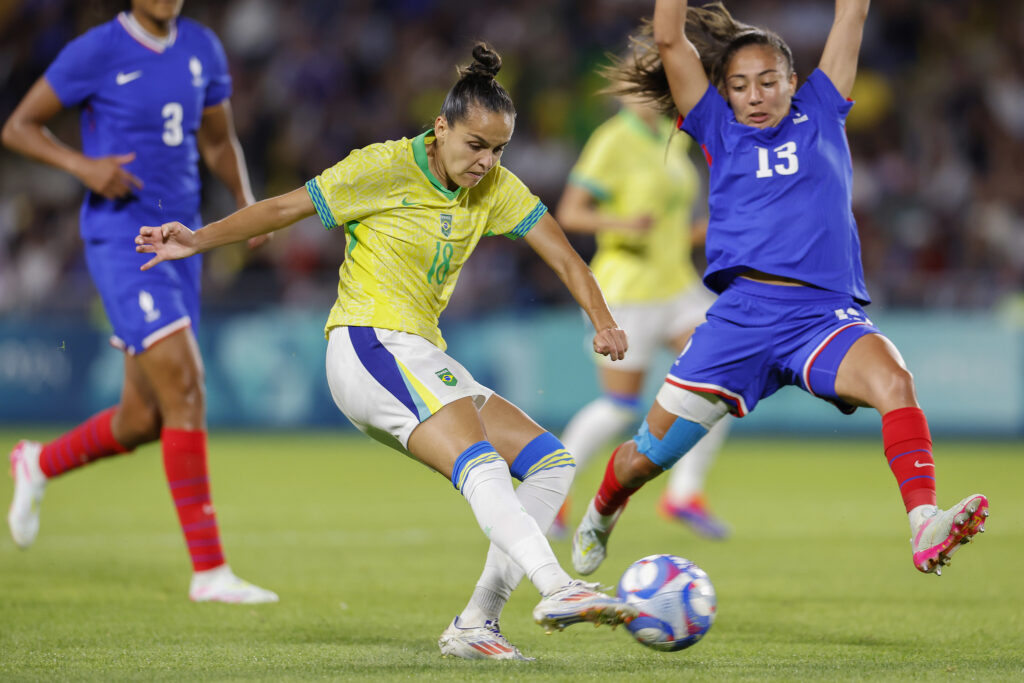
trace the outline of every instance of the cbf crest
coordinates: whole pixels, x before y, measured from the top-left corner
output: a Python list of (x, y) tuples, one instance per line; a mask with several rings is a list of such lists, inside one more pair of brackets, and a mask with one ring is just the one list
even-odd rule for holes
[[(457, 386), (457, 380), (453, 373), (449, 369), (445, 368), (445, 369), (440, 370), (435, 373), (444, 384), (448, 386)], [(450, 231), (450, 224), (449, 229)]]
[(452, 214), (444, 213), (440, 213), (440, 229), (443, 236), (446, 237), (450, 236), (452, 228), (453, 217)]

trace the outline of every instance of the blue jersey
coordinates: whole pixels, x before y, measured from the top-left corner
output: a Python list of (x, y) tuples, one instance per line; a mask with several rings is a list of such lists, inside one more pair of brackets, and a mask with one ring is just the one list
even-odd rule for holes
[(204, 108), (221, 103), (230, 96), (231, 85), (225, 54), (213, 32), (189, 19), (178, 19), (165, 42), (148, 35), (128, 12), (89, 31), (67, 45), (44, 74), (65, 108), (81, 106), (82, 152), (89, 157), (137, 153), (126, 169), (141, 179), (145, 186), (126, 199), (110, 200), (88, 191), (81, 212), (81, 232), (84, 239), (125, 239), (126, 249), (133, 249), (131, 239), (142, 224), (156, 225), (173, 220), (195, 225), (200, 200), (199, 157), (196, 136)]
[(843, 98), (823, 71), (815, 70), (793, 97), (791, 111), (776, 127), (761, 129), (740, 124), (725, 99), (711, 85), (679, 127), (701, 143), (709, 165), (709, 224), (706, 241), (708, 264), (703, 281), (712, 290), (721, 293), (741, 271), (749, 269), (799, 280), (823, 289), (846, 294), (862, 304), (871, 302), (864, 283), (857, 229), (852, 210), (852, 166), (845, 130), (845, 118), (853, 104)]

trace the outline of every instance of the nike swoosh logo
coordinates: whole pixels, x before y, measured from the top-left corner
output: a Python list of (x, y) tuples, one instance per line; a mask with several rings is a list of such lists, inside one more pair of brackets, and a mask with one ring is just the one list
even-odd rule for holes
[(143, 72), (140, 70), (129, 72), (130, 73), (119, 72), (116, 76), (116, 81), (117, 85), (124, 85), (141, 77)]
[(414, 202), (409, 202), (407, 201), (407, 197), (403, 197), (401, 201), (402, 205), (405, 206), (415, 206), (418, 204)]
[(915, 460), (914, 465), (915, 468), (933, 467), (934, 469), (934, 464), (932, 463), (922, 463), (919, 461)]

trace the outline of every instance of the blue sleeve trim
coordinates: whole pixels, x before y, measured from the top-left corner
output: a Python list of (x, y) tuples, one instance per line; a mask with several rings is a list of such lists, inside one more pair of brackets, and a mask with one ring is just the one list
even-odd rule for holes
[(542, 201), (539, 201), (535, 207), (512, 231), (508, 232), (505, 236), (511, 239), (517, 239), (525, 236), (540, 219), (549, 211)]
[(318, 216), (327, 230), (338, 226), (323, 196), (315, 177), (306, 182), (305, 186), (310, 197), (314, 204)]

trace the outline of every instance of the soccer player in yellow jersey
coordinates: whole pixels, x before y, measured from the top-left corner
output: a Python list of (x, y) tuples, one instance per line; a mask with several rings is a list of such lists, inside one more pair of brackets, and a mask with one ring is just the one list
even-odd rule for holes
[[(585, 406), (570, 420), (562, 439), (581, 468), (605, 444), (640, 422), (640, 397), (646, 373), (659, 347), (668, 347), (678, 356), (715, 297), (703, 286), (690, 258), (695, 234), (690, 228), (693, 206), (698, 197), (699, 175), (687, 156), (688, 136), (673, 135), (673, 124), (648, 104), (624, 98), (621, 111), (598, 127), (591, 135), (573, 169), (557, 209), (558, 220), (565, 229), (595, 235), (598, 249), (590, 264), (615, 316), (630, 339), (629, 357), (613, 364), (596, 356), (602, 395)], [(665, 516), (684, 522), (704, 537), (725, 538), (729, 528), (709, 512), (703, 497), (704, 480), (727, 431), (728, 420), (721, 420), (673, 469), (659, 507)], [(554, 537), (564, 535), (569, 502), (565, 503), (550, 532)]]
[(492, 234), (524, 239), (560, 277), (596, 328), (593, 350), (619, 361), (626, 351), (626, 334), (616, 325), (594, 277), (540, 201), (498, 161), (513, 132), (515, 112), (510, 96), (494, 78), (502, 63), (497, 53), (480, 43), (473, 50), (474, 60), (449, 92), (432, 129), (415, 138), (379, 143), (356, 151), (297, 190), (257, 203), (194, 232), (178, 222), (140, 229), (137, 251), (156, 254), (143, 268), (279, 229), (316, 213), (327, 228), (342, 228), (348, 242), (336, 302), (327, 321), (327, 377), (336, 405), (361, 431), (446, 475), (468, 501), (479, 524), (491, 541), (485, 567), (467, 606), (450, 624), (438, 641), (442, 654), (465, 658), (527, 659), (501, 635), (497, 618), (524, 573), (543, 596), (532, 617), (548, 631), (583, 621), (617, 624), (635, 617), (636, 609), (599, 591), (596, 585), (571, 579), (559, 564), (544, 536), (571, 485), (575, 463), (561, 443), (512, 404), (475, 381), (467, 370), (446, 353), (437, 318), (448, 301), (461, 268), (481, 238)]

